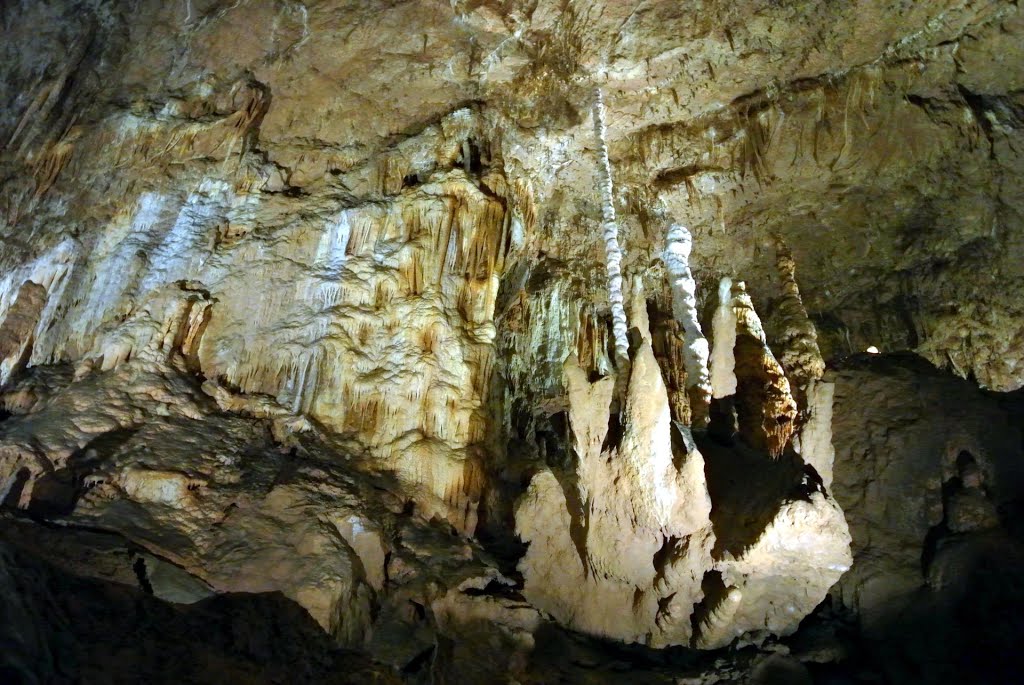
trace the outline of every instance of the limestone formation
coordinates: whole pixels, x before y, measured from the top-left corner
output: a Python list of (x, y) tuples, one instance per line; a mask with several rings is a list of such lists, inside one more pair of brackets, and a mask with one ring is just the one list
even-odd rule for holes
[(618, 229), (614, 205), (614, 193), (611, 168), (608, 156), (604, 105), (601, 91), (598, 87), (594, 92), (592, 112), (597, 161), (602, 218), (602, 224), (608, 284), (608, 295), (612, 319), (612, 326), (616, 360), (623, 363), (628, 360), (627, 324), (623, 302), (623, 290), (621, 270), (622, 252), (619, 244)]
[(784, 330), (778, 337), (778, 344), (782, 351), (779, 360), (786, 373), (801, 408), (806, 408), (806, 397), (809, 385), (821, 377), (826, 367), (817, 343), (817, 332), (810, 320), (802, 299), (796, 277), (796, 264), (790, 250), (780, 241), (776, 248), (776, 263), (783, 290), (783, 295), (778, 306), (777, 316), (783, 321)]
[(36, 326), (46, 301), (46, 290), (40, 284), (27, 280), (19, 288), (17, 298), (7, 310), (5, 319), (0, 324), (0, 387), (6, 384), (8, 380), (24, 367), (31, 352), (31, 347)]
[(791, 394), (790, 385), (782, 367), (776, 359), (769, 346), (760, 321), (742, 281), (733, 286), (733, 305), (737, 320), (735, 356), (735, 372), (737, 379), (737, 409), (739, 430), (748, 443), (777, 457), (785, 448), (796, 427), (797, 407)]
[[(884, 629), (889, 616), (914, 600), (922, 582), (922, 560), (926, 567), (945, 537), (1000, 527), (1000, 518), (993, 515), (994, 509), (1012, 510), (1024, 476), (1018, 460), (1020, 428), (993, 398), (986, 397), (968, 383), (939, 374), (921, 360), (912, 365), (898, 365), (883, 358), (841, 369), (834, 378), (833, 439), (837, 444), (833, 488), (848, 513), (855, 552), (864, 559), (840, 585), (840, 592), (859, 607), (863, 622), (872, 629)], [(869, 429), (884, 414), (899, 417), (899, 423), (880, 434)], [(851, 512), (849, 492), (865, 492), (866, 501)], [(864, 411), (852, 414), (850, 406), (864, 404)]]
[[(564, 367), (575, 458), (570, 469), (545, 469), (536, 474), (516, 507), (516, 531), (529, 547), (519, 566), (525, 581), (524, 594), (534, 605), (574, 628), (597, 635), (657, 646), (690, 644), (709, 649), (727, 645), (738, 636), (765, 629), (776, 634), (790, 633), (850, 565), (848, 534), (838, 505), (823, 493), (815, 492), (805, 501), (773, 502), (778, 511), (759, 511), (749, 519), (762, 518), (764, 529), (745, 531), (752, 538), (741, 547), (720, 546), (705, 475), (705, 460), (685, 428), (671, 422), (667, 394), (653, 355), (644, 301), (638, 294), (630, 317), (640, 328), (640, 345), (632, 362), (630, 383), (616, 436), (608, 434), (613, 385), (611, 377), (590, 382), (574, 356)], [(731, 583), (722, 597), (706, 588), (708, 573)]]
[(1024, 612), (1019, 391), (1024, 383), (1024, 192), (1024, 11), (1012, 0), (905, 2), (486, 2), (35, 0), (0, 4), (0, 601), (0, 681), (99, 681), (513, 683), (762, 683), (777, 677), (863, 682), (1015, 682)]
[(815, 469), (825, 487), (831, 487), (833, 476), (833, 465), (835, 458), (835, 448), (833, 442), (833, 428), (835, 383), (827, 378), (811, 381), (806, 393), (807, 401), (806, 418), (798, 436), (794, 436), (794, 447), (806, 463)]
[[(578, 472), (564, 475), (545, 470), (535, 476), (516, 509), (517, 534), (530, 546), (520, 565), (526, 581), (525, 594), (535, 605), (576, 629), (602, 636), (657, 645), (686, 644), (691, 640), (689, 613), (699, 589), (703, 568), (709, 565), (713, 535), (708, 517), (711, 505), (703, 478), (703, 459), (697, 450), (681, 456), (682, 467), (676, 466), (667, 401), (649, 345), (645, 342), (633, 363), (620, 445), (609, 452), (601, 450), (607, 434), (612, 381), (608, 378), (591, 385), (572, 357), (565, 368), (570, 396), (570, 422), (577, 439)], [(678, 592), (681, 596), (675, 605), (671, 601)]]
[(737, 388), (735, 349), (737, 330), (737, 320), (733, 304), (732, 279), (726, 276), (722, 278), (718, 285), (716, 305), (712, 322), (713, 343), (710, 367), (710, 374), (714, 399), (720, 399), (734, 395)]
[(796, 428), (797, 406), (793, 398), (789, 381), (768, 344), (766, 335), (743, 281), (734, 282), (726, 276), (720, 283), (713, 323), (714, 341), (711, 370), (711, 379), (714, 396), (721, 399), (732, 398), (735, 404), (739, 433), (748, 444), (777, 457), (785, 450)]
[(665, 260), (670, 279), (673, 313), (683, 331), (684, 345), (683, 355), (687, 377), (686, 385), (692, 395), (690, 404), (694, 425), (701, 428), (707, 421), (707, 413), (712, 394), (711, 380), (708, 366), (709, 350), (708, 343), (702, 332), (696, 308), (696, 284), (689, 266), (689, 262), (692, 245), (692, 237), (686, 227), (672, 223), (666, 236)]
[[(835, 385), (833, 436), (836, 447), (833, 489), (849, 520), (855, 563), (833, 591), (836, 599), (855, 610), (862, 634), (881, 645), (879, 658), (892, 678), (914, 678), (937, 683), (958, 671), (969, 681), (999, 680), (1007, 667), (1016, 668), (1016, 632), (1011, 621), (1001, 620), (1000, 612), (1020, 606), (1020, 590), (1013, 580), (1024, 568), (1024, 552), (1019, 535), (1019, 494), (1024, 481), (1021, 458), (1021, 405), (1009, 405), (968, 382), (940, 372), (919, 358), (864, 356), (826, 375)], [(853, 493), (862, 500), (854, 505)]]

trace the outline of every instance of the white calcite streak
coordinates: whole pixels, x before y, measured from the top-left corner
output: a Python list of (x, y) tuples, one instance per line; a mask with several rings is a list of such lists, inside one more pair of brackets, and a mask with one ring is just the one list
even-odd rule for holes
[(224, 215), (232, 194), (230, 187), (225, 182), (205, 179), (195, 193), (190, 194), (171, 228), (152, 252), (149, 268), (141, 283), (141, 293), (147, 293), (158, 286), (184, 278), (202, 268), (205, 261), (212, 252), (214, 239), (213, 228)]
[(595, 89), (593, 109), (593, 120), (597, 149), (598, 167), (602, 209), (602, 221), (608, 281), (608, 290), (611, 313), (616, 361), (621, 364), (628, 361), (627, 321), (623, 304), (623, 292), (621, 270), (622, 254), (618, 239), (618, 229), (614, 207), (612, 178), (606, 140), (606, 128), (604, 118), (604, 107), (600, 89)]
[(709, 346), (699, 323), (696, 306), (696, 284), (689, 265), (689, 259), (692, 247), (692, 236), (686, 227), (673, 223), (668, 230), (664, 258), (670, 281), (672, 296), (673, 315), (682, 329), (684, 341), (684, 364), (687, 376), (685, 385), (691, 390), (691, 404), (697, 399), (703, 410), (693, 412), (698, 416), (705, 416), (712, 394), (712, 387), (709, 369)]

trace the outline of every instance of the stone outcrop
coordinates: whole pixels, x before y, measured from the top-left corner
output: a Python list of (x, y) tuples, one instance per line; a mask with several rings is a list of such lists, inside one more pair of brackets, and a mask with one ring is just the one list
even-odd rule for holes
[[(802, 486), (798, 472), (778, 473), (772, 485), (762, 479), (765, 456), (755, 457), (741, 468), (760, 491), (753, 499), (757, 505), (730, 499), (737, 490), (750, 495), (750, 488), (718, 481), (723, 500), (709, 496), (704, 459), (687, 427), (671, 421), (667, 394), (653, 354), (642, 292), (636, 293), (631, 319), (640, 326), (640, 344), (632, 361), (630, 381), (618, 426), (609, 415), (614, 381), (611, 377), (591, 382), (575, 357), (568, 358), (565, 369), (574, 457), (570, 469), (541, 469), (516, 506), (516, 532), (529, 547), (519, 566), (525, 581), (524, 594), (533, 604), (569, 626), (596, 635), (657, 646), (690, 644), (709, 649), (723, 646), (750, 632), (791, 633), (850, 565), (849, 538), (841, 510), (823, 490), (810, 490), (795, 498), (778, 498), (778, 487)], [(733, 451), (717, 454), (708, 471), (737, 467)], [(712, 515), (713, 506), (725, 507), (735, 519)]]
[(1014, 617), (1024, 601), (1015, 579), (1024, 567), (1024, 550), (1019, 527), (1024, 469), (1019, 403), (983, 393), (970, 383), (943, 373), (916, 357), (875, 357), (866, 354), (825, 377), (835, 384), (833, 425), (836, 453), (833, 489), (849, 520), (855, 564), (832, 591), (836, 602), (848, 608), (856, 618), (872, 652), (890, 679), (940, 683), (954, 677), (970, 682), (998, 681), (1016, 667), (1019, 621)]
[[(998, 529), (1017, 507), (1024, 480), (1020, 427), (997, 399), (985, 396), (969, 383), (940, 374), (922, 360), (901, 364), (893, 359), (866, 358), (834, 373), (833, 439), (837, 446), (833, 485), (838, 500), (847, 510), (855, 555), (863, 559), (838, 586), (844, 600), (854, 606), (865, 623), (883, 626), (888, 616), (900, 612), (926, 582), (929, 563), (944, 539), (971, 532)], [(852, 404), (862, 408), (852, 413)]]
[[(199, 683), (216, 683), (228, 678), (254, 683), (294, 682), (299, 683), (401, 683), (401, 678), (364, 656), (337, 647), (303, 611), (279, 595), (225, 595), (186, 606), (162, 601), (140, 589), (98, 579), (77, 577), (31, 557), (6, 543), (0, 543), (0, 589), (5, 615), (0, 632), (5, 648), (0, 656), (0, 668), (8, 682), (40, 683), (82, 680), (89, 682), (112, 679), (166, 681), (177, 679)], [(161, 644), (159, 659), (149, 653), (152, 644)]]
[[(279, 660), (300, 664), (295, 679), (433, 682), (766, 682), (815, 678), (937, 682), (946, 671), (1002, 683), (979, 656), (991, 648), (1008, 669), (1015, 663), (1004, 639), (1024, 632), (1003, 616), (1014, 616), (1020, 543), (1018, 397), (1024, 381), (1024, 192), (1024, 11), (1012, 0), (835, 3), (738, 1), (733, 3), (373, 0), (21, 1), (0, 9), (0, 227), (0, 592), (18, 612), (12, 673), (38, 681), (98, 679), (95, 653), (123, 652), (128, 679), (157, 673), (155, 650), (141, 654), (112, 617), (153, 612), (178, 680), (280, 681)], [(186, 665), (175, 636), (193, 631), (199, 660)], [(264, 619), (284, 644), (233, 624)], [(82, 593), (82, 605), (50, 586), (65, 582)], [(108, 593), (110, 614), (89, 615)]]
[[(275, 442), (271, 419), (225, 412), (199, 389), (182, 364), (159, 366), (143, 357), (75, 381), (73, 369), (66, 369), (65, 388), (49, 400), (39, 400), (27, 411), (10, 405), (17, 415), (4, 422), (5, 503), (62, 524), (72, 555), (53, 555), (47, 560), (78, 574), (140, 586), (148, 592), (180, 602), (233, 593), (284, 596), (338, 644), (371, 652), (385, 669), (427, 668), (418, 655), (436, 642), (438, 628), (453, 636), (468, 630), (474, 591), (505, 579), (477, 546), (464, 540), (449, 528), (413, 515), (412, 499), (398, 494), (395, 479), (360, 474), (334, 460), (337, 453), (316, 428), (288, 434), (288, 446)], [(116, 533), (133, 552), (115, 559), (91, 560), (80, 551), (109, 544), (87, 540), (75, 548), (76, 531), (83, 529)], [(422, 616), (427, 644), (405, 637), (418, 612), (431, 611), (435, 603), (449, 618)], [(36, 555), (60, 540), (40, 541), (21, 534), (14, 539)], [(15, 397), (33, 396), (31, 375), (15, 391)], [(535, 610), (523, 608), (527, 628), (541, 620)], [(46, 468), (38, 473), (34, 466), (45, 459)]]

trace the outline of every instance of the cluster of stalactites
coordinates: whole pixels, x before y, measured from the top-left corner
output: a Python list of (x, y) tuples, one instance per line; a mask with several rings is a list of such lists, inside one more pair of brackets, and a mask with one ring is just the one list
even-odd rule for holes
[(683, 225), (673, 224), (668, 229), (664, 259), (671, 286), (673, 315), (683, 332), (683, 356), (686, 375), (686, 385), (690, 403), (692, 425), (699, 428), (706, 427), (712, 391), (711, 377), (709, 370), (709, 347), (699, 322), (696, 299), (696, 284), (689, 265), (692, 242), (691, 233)]
[(622, 254), (618, 239), (618, 230), (613, 201), (613, 190), (611, 172), (606, 140), (606, 129), (604, 119), (604, 107), (600, 89), (595, 89), (593, 108), (593, 120), (597, 149), (599, 180), (601, 195), (603, 236), (605, 247), (609, 298), (611, 313), (615, 354), (617, 364), (623, 369), (628, 362), (628, 349), (627, 322), (623, 302), (623, 289), (621, 271)]

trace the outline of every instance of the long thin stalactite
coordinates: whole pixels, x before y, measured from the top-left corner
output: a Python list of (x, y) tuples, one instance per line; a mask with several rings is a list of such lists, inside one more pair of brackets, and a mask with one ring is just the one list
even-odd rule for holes
[(611, 170), (607, 147), (606, 136), (605, 114), (601, 90), (597, 88), (594, 95), (593, 112), (594, 131), (597, 145), (598, 168), (602, 210), (602, 224), (605, 247), (608, 288), (616, 363), (623, 369), (628, 363), (628, 350), (627, 321), (623, 303), (623, 290), (621, 270), (622, 254), (618, 238), (618, 228), (614, 206)]

